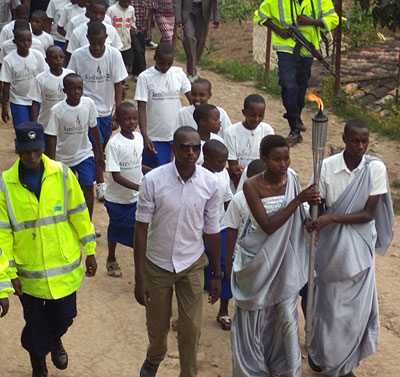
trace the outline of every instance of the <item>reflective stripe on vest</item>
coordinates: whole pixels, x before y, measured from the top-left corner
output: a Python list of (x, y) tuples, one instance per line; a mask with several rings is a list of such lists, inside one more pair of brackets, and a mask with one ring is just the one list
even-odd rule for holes
[(11, 281), (2, 281), (4, 282), (0, 282), (0, 290), (6, 289), (9, 288), (13, 288)]
[(74, 208), (70, 210), (68, 210), (68, 216), (70, 216), (84, 211), (87, 207), (86, 202), (84, 202), (78, 205)]
[(9, 268), (16, 268), (16, 264), (14, 260), (10, 260), (8, 261), (9, 263)]
[(9, 222), (0, 221), (0, 229), (2, 229), (6, 230), (11, 229), (11, 226)]
[(80, 241), (80, 242), (83, 247), (88, 243), (97, 241), (96, 240), (96, 235), (94, 234), (90, 234), (88, 235), (87, 235), (81, 238)]
[(57, 223), (65, 222), (67, 218), (68, 198), (68, 190), (66, 181), (69, 175), (68, 171), (68, 167), (64, 164), (62, 164), (63, 174), (63, 194), (64, 198), (63, 209), (63, 213), (58, 215), (54, 216), (43, 217), (36, 220), (31, 220), (23, 221), (19, 223), (17, 221), (11, 204), (7, 186), (5, 183), (3, 176), (1, 176), (0, 181), (0, 188), (3, 192), (5, 196), (6, 202), (12, 230), (16, 232), (23, 230), (30, 229), (43, 226), (56, 224)]
[(79, 258), (70, 264), (59, 267), (56, 267), (44, 270), (38, 271), (29, 271), (18, 268), (18, 275), (25, 278), (30, 279), (36, 279), (49, 278), (65, 274), (71, 272), (80, 266), (82, 257), (80, 256)]
[(267, 20), (269, 19), (266, 15), (261, 12), (260, 7), (258, 10), (258, 15), (260, 19), (258, 22), (259, 25), (261, 25), (261, 22), (265, 21), (263, 20)]

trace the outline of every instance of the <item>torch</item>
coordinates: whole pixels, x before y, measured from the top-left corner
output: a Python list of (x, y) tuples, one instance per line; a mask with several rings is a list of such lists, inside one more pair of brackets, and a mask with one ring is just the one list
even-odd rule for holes
[[(314, 183), (316, 183), (315, 190), (318, 191), (318, 186), (324, 154), (326, 143), (328, 119), (323, 113), (324, 106), (322, 100), (318, 97), (312, 94), (308, 96), (308, 100), (317, 102), (319, 107), (319, 111), (312, 119), (312, 143), (314, 179)], [(310, 347), (311, 343), (312, 321), (312, 317), (314, 293), (314, 279), (315, 257), (315, 241), (316, 231), (312, 231), (310, 244), (309, 267), (308, 287), (306, 313), (306, 346)], [(318, 205), (311, 206), (311, 210), (312, 221), (316, 220), (318, 216)]]

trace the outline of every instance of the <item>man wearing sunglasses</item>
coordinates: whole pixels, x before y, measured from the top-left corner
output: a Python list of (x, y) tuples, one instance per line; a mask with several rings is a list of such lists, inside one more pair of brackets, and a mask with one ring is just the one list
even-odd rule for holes
[(201, 327), (204, 278), (204, 268), (209, 262), (204, 252), (203, 237), (208, 246), (213, 268), (212, 278), (208, 302), (212, 304), (218, 300), (221, 288), (220, 245), (218, 202), (218, 184), (215, 175), (196, 164), (201, 148), (200, 135), (191, 127), (185, 126), (178, 129), (174, 134), (172, 147), (175, 157), (175, 161), (157, 168), (147, 174), (144, 178), (140, 186), (136, 217), (135, 244), (135, 296), (137, 301), (146, 307), (146, 316), (149, 341), (146, 358), (140, 372), (140, 377), (148, 377), (155, 376), (159, 365), (166, 355), (167, 349), (167, 337), (170, 325), (172, 292), (175, 287), (178, 304), (178, 344), (180, 356), (181, 372), (180, 376), (192, 377), (197, 375), (197, 352)]

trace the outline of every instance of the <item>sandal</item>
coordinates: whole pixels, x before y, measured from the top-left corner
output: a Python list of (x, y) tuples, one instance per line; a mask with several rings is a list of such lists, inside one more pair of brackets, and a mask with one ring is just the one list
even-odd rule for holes
[(232, 320), (230, 316), (228, 315), (217, 315), (216, 319), (218, 323), (220, 323), (222, 329), (227, 331), (231, 330), (232, 322)]
[(120, 267), (116, 261), (111, 261), (113, 262), (106, 262), (106, 267), (108, 275), (112, 277), (121, 277), (122, 275), (122, 273)]

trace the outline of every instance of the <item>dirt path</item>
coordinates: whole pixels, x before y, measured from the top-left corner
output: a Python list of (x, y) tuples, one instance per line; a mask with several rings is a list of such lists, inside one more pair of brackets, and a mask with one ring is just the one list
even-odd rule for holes
[[(120, 377), (137, 376), (146, 353), (147, 337), (143, 307), (136, 303), (133, 296), (133, 265), (132, 250), (118, 245), (117, 256), (123, 272), (122, 279), (108, 278), (105, 269), (105, 260), (107, 253), (106, 231), (108, 223), (108, 218), (103, 204), (95, 203), (94, 226), (104, 234), (99, 240), (97, 250), (99, 269), (95, 278), (84, 280), (78, 295), (78, 316), (74, 324), (64, 338), (64, 344), (69, 354), (70, 364), (66, 371), (55, 370), (48, 357), (49, 376), (88, 377)], [(356, 371), (357, 376), (398, 377), (400, 373), (398, 351), (400, 347), (400, 320), (399, 301), (400, 250), (399, 221), (396, 217), (395, 238), (385, 258), (377, 256), (377, 277), (381, 316), (381, 333), (379, 350), (377, 354), (364, 361)], [(230, 334), (221, 330), (215, 319), (218, 308), (209, 306), (204, 295), (204, 305), (203, 328), (198, 356), (199, 364), (199, 377), (232, 376)], [(21, 348), (19, 339), (23, 323), (21, 306), (16, 297), (11, 297), (10, 313), (0, 321), (0, 377), (26, 377), (31, 375), (28, 354)], [(234, 83), (216, 74), (202, 70), (200, 75), (209, 79), (213, 86), (213, 96), (210, 102), (223, 107), (228, 113), (233, 123), (242, 120), (241, 112), (244, 98), (249, 94), (256, 92), (251, 83)], [(297, 172), (303, 185), (308, 182), (312, 168), (311, 135), (311, 118), (314, 112), (306, 109), (302, 118), (310, 128), (304, 135), (304, 142), (291, 150), (292, 166)], [(385, 138), (372, 134), (370, 149), (387, 164), (391, 181), (400, 179), (399, 145)], [(277, 133), (286, 136), (288, 128), (282, 117), (284, 110), (279, 100), (272, 99), (263, 94), (267, 101), (265, 121), (271, 124)], [(165, 361), (161, 364), (158, 375), (162, 377), (179, 376), (179, 366), (176, 333), (171, 331), (169, 337), (169, 350)], [(3, 124), (0, 133), (3, 144), (0, 153), (0, 171), (6, 170), (15, 160), (12, 126)], [(328, 112), (329, 122), (328, 147), (341, 147), (342, 122)], [(303, 366), (303, 377), (314, 376), (304, 359)], [(303, 321), (301, 317), (301, 341), (304, 345)], [(132, 99), (132, 91), (127, 99)]]

